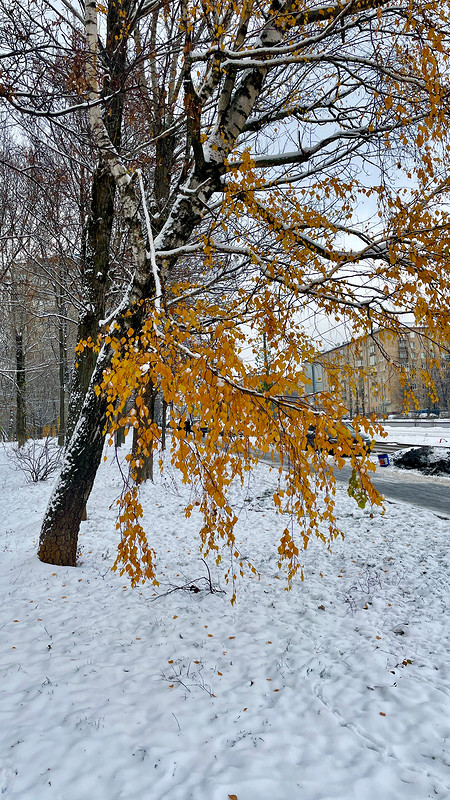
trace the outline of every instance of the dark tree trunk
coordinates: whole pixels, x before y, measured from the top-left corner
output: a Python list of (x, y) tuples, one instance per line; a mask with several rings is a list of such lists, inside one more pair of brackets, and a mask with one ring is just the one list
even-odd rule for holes
[(166, 440), (167, 418), (167, 402), (163, 397), (162, 404), (162, 410), (161, 433), (161, 448), (164, 452), (166, 448)]
[(101, 378), (108, 357), (104, 356), (98, 360), (84, 403), (77, 426), (73, 434), (65, 456), (59, 480), (50, 500), (41, 530), (38, 555), (42, 562), (63, 566), (76, 566), (79, 527), (85, 512), (86, 503), (91, 491), (102, 454), (105, 435), (106, 413), (106, 400), (102, 395), (97, 397), (94, 388)]
[[(77, 342), (90, 340), (96, 342), (99, 331), (99, 323), (105, 314), (105, 291), (109, 267), (110, 242), (114, 213), (115, 182), (104, 166), (100, 165), (93, 176), (91, 205), (83, 249), (83, 289), (85, 310), (81, 313), (78, 325)], [(73, 371), (67, 429), (67, 441), (70, 439), (78, 419), (96, 362), (96, 354), (92, 347), (86, 347), (83, 352), (78, 354)]]
[(24, 445), (27, 439), (26, 395), (25, 358), (23, 344), (23, 333), (16, 333), (16, 436), (19, 447)]
[(125, 443), (125, 431), (123, 427), (120, 427), (117, 431), (115, 437), (115, 443), (117, 447), (122, 447)]
[[(141, 483), (147, 480), (153, 481), (153, 465), (154, 461), (153, 452), (152, 450), (148, 456), (137, 452), (138, 444), (138, 436), (137, 429), (133, 428), (133, 437), (132, 452), (134, 457), (139, 459), (142, 464), (136, 468), (136, 483)], [(149, 425), (154, 422), (155, 416), (155, 408), (156, 390), (150, 382), (148, 382), (144, 396), (144, 402), (148, 409), (148, 416), (147, 420)]]

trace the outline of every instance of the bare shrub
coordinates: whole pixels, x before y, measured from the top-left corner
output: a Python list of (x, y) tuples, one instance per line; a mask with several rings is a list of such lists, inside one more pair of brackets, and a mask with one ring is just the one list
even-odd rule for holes
[(48, 437), (41, 440), (30, 439), (22, 446), (15, 445), (9, 451), (9, 456), (15, 469), (19, 470), (25, 474), (28, 482), (35, 482), (44, 481), (60, 467), (62, 458), (62, 448), (58, 446), (56, 438)]

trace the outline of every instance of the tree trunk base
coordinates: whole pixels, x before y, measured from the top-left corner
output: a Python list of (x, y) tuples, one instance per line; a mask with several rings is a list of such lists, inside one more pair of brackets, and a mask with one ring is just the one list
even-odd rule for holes
[[(82, 520), (86, 518), (86, 504), (92, 488), (103, 451), (105, 422), (105, 401), (97, 398), (94, 388), (96, 384), (94, 380), (85, 400), (82, 416), (68, 445), (60, 475), (50, 500), (41, 529), (38, 556), (41, 561), (59, 566), (76, 566), (79, 528)], [(103, 374), (101, 364), (98, 368), (100, 374), (97, 379)]]
[(51, 522), (46, 526), (47, 518), (42, 528), (40, 546), (38, 552), (38, 557), (42, 562), (58, 566), (65, 566), (76, 567), (77, 554), (78, 530), (73, 524), (73, 521), (69, 520), (66, 526), (59, 520), (57, 530), (54, 530)]

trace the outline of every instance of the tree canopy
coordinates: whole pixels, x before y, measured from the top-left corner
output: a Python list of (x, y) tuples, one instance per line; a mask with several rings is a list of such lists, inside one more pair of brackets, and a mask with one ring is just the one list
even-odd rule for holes
[[(350, 456), (354, 473), (348, 490), (359, 503), (380, 501), (370, 482), (371, 463), (361, 441), (353, 448), (341, 420), (347, 411), (334, 395), (310, 396), (304, 365), (320, 358), (321, 345), (313, 328), (317, 313), (325, 314), (331, 324), (345, 322), (353, 338), (382, 328), (395, 334), (412, 324), (425, 328), (429, 337), (447, 347), (450, 340), (448, 219), (449, 2), (402, 0), (355, 0), (322, 4), (304, 0), (268, 0), (214, 3), (209, 0), (108, 0), (77, 5), (63, 0), (64, 16), (46, 1), (7, 4), (3, 5), (1, 92), (17, 123), (31, 117), (49, 148), (54, 128), (63, 133), (68, 161), (82, 163), (91, 180), (91, 207), (85, 240), (86, 280), (102, 284), (90, 306), (91, 324), (79, 336), (79, 360), (98, 352), (89, 387), (85, 384), (84, 402), (42, 530), (40, 558), (58, 563), (75, 563), (78, 509), (89, 496), (106, 429), (134, 428), (137, 444), (129, 460), (130, 475), (120, 502), (118, 569), (126, 570), (133, 582), (156, 577), (154, 554), (140, 523), (139, 485), (135, 474), (142, 460), (159, 447), (163, 432), (148, 409), (149, 386), (180, 414), (171, 431), (171, 457), (186, 477), (200, 486), (203, 552), (231, 552), (230, 578), (245, 567), (233, 530), (236, 517), (227, 493), (233, 477), (243, 477), (262, 452), (272, 457), (280, 470), (279, 488), (273, 498), (281, 513), (280, 561), (286, 564), (289, 581), (301, 568), (301, 550), (314, 533), (329, 544), (339, 533), (334, 513), (334, 475), (326, 445), (331, 428), (339, 434), (334, 461)], [(120, 279), (112, 281), (111, 241), (120, 242)], [(255, 366), (262, 336), (271, 356), (262, 376)], [(206, 435), (196, 425), (188, 436), (184, 427), (185, 415), (201, 418)], [(373, 432), (374, 420), (356, 419), (356, 426)], [(308, 429), (315, 427), (317, 449), (308, 446)], [(60, 543), (70, 537), (70, 556)]]

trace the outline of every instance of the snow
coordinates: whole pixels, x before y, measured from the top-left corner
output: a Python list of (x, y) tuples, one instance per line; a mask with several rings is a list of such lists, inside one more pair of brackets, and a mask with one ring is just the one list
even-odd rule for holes
[[(449, 520), (412, 506), (389, 502), (385, 511), (358, 508), (338, 486), (339, 519), (346, 539), (334, 543), (332, 554), (315, 539), (303, 555), (305, 579), (287, 592), (276, 562), (277, 540), (286, 523), (272, 511), (269, 499), (276, 477), (265, 464), (258, 465), (245, 488), (234, 487), (234, 501), (239, 511), (238, 536), (262, 576), (238, 580), (236, 606), (230, 606), (231, 588), (212, 559), (208, 558), (213, 587), (225, 592), (207, 592), (207, 570), (198, 552), (196, 512), (187, 520), (182, 510), (191, 492), (171, 470), (143, 489), (147, 529), (159, 557), (160, 586), (145, 585), (133, 590), (111, 570), (116, 544), (114, 500), (120, 491), (120, 480), (111, 457), (101, 466), (80, 538), (80, 565), (76, 568), (58, 568), (40, 563), (36, 556), (37, 539), (51, 484), (27, 484), (23, 474), (13, 471), (4, 451), (0, 451), (0, 485), (3, 491), (0, 626), (2, 646), (1, 676), (0, 793), (8, 800), (134, 800), (139, 797), (160, 800), (274, 800), (420, 800), (450, 797), (450, 633), (448, 623), (450, 575), (448, 552)], [(200, 592), (171, 588), (198, 585)], [(449, 490), (450, 478), (440, 481)]]
[(428, 427), (424, 426), (385, 424), (384, 429), (388, 436), (377, 441), (394, 442), (401, 444), (410, 444), (419, 446), (423, 445), (427, 446), (450, 447), (450, 426), (444, 426), (439, 424)]

